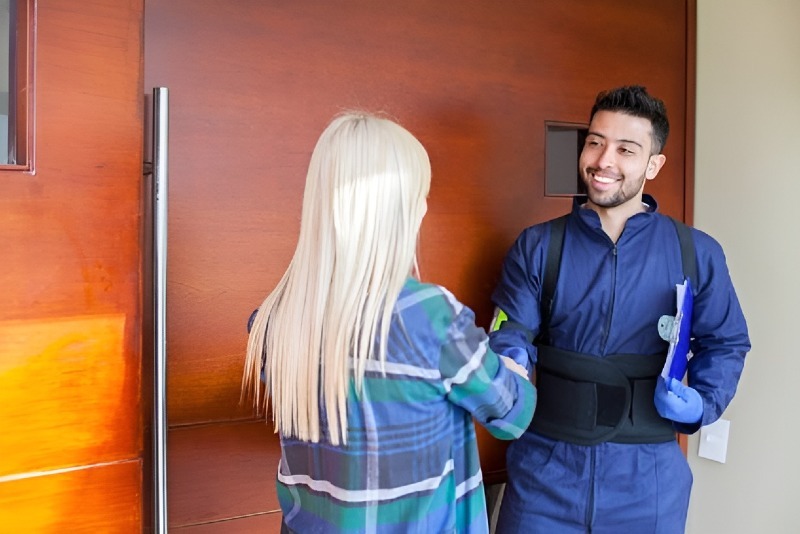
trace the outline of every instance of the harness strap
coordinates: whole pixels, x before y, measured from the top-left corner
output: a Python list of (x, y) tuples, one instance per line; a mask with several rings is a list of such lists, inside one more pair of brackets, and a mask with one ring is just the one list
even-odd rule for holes
[(540, 300), (540, 324), (545, 326), (543, 331), (540, 326), (540, 336), (544, 341), (549, 342), (549, 328), (550, 320), (554, 299), (554, 294), (557, 281), (559, 276), (566, 222), (570, 214), (567, 214), (552, 220), (550, 224), (550, 238), (548, 246), (546, 260), (543, 277), (542, 288)]
[(676, 219), (670, 217), (677, 231), (680, 244), (684, 277), (690, 280), (692, 288), (699, 287), (698, 271), (697, 260), (691, 228), (682, 222)]

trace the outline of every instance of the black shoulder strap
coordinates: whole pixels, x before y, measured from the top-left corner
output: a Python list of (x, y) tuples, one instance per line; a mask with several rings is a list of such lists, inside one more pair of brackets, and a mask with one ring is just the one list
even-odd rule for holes
[[(540, 305), (541, 324), (539, 337), (543, 342), (548, 343), (550, 318), (553, 304), (555, 289), (559, 276), (566, 222), (568, 214), (550, 221), (550, 237), (545, 264), (541, 294)], [(691, 228), (679, 220), (670, 217), (675, 227), (679, 238), (684, 276), (690, 280), (694, 292), (696, 292), (699, 285), (696, 253)]]
[(696, 253), (691, 228), (684, 223), (676, 219), (671, 218), (676, 229), (680, 244), (684, 277), (690, 279), (694, 294), (698, 290), (699, 284), (697, 262)]
[(553, 219), (550, 224), (550, 235), (545, 264), (541, 291), (540, 306), (541, 323), (540, 326), (540, 335), (544, 341), (549, 337), (549, 330), (550, 316), (552, 308), (555, 289), (559, 276), (566, 222), (569, 214)]

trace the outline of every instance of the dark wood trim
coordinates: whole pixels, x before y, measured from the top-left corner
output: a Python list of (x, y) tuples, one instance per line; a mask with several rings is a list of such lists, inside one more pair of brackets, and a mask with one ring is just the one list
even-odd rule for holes
[[(685, 130), (684, 134), (685, 144), (684, 173), (684, 222), (689, 225), (693, 224), (694, 208), (694, 181), (695, 159), (696, 89), (696, 49), (697, 41), (696, 0), (687, 0), (686, 27), (686, 105)], [(678, 441), (685, 456), (688, 451), (688, 437), (683, 434), (678, 434)]]
[(686, 112), (685, 126), (684, 191), (684, 222), (690, 225), (693, 224), (694, 208), (694, 187), (695, 153), (696, 100), (696, 55), (697, 39), (696, 0), (687, 0), (686, 29)]

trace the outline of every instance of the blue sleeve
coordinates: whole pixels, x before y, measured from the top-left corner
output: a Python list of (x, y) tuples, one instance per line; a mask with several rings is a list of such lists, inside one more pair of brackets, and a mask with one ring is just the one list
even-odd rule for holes
[(490, 347), (497, 353), (511, 357), (516, 361), (530, 370), (537, 360), (537, 351), (531, 340), (539, 333), (540, 318), (539, 299), (545, 252), (549, 238), (549, 233), (545, 231), (550, 226), (544, 224), (531, 227), (522, 232), (505, 257), (499, 281), (492, 295), (493, 304), (508, 316), (507, 324), (490, 334)]
[(694, 230), (695, 247), (697, 251), (699, 284), (694, 300), (692, 327), (692, 355), (687, 369), (688, 385), (699, 392), (703, 400), (704, 409), (702, 420), (694, 425), (676, 424), (676, 430), (688, 434), (696, 432), (701, 426), (713, 423), (720, 417), (733, 398), (742, 372), (746, 355), (751, 347), (745, 318), (735, 291), (721, 246), (713, 238), (702, 232)]
[(247, 333), (249, 334), (251, 331), (254, 320), (258, 311), (257, 307), (251, 314), (248, 320), (247, 325)]

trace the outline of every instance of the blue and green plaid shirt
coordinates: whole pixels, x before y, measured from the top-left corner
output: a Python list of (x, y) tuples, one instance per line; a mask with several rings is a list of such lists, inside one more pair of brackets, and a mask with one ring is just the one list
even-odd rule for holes
[(368, 361), (362, 392), (358, 396), (352, 383), (348, 404), (348, 445), (334, 446), (324, 440), (316, 444), (281, 436), (282, 455), (277, 480), (278, 496), (287, 526), (296, 533), (488, 533), (488, 521), (473, 418), (501, 440), (520, 437), (532, 418), (535, 400), (531, 383), (507, 369), (489, 348), (485, 331), (475, 325), (474, 313), (444, 288), (409, 279), (400, 295), (393, 315), (384, 374), (378, 361)]

